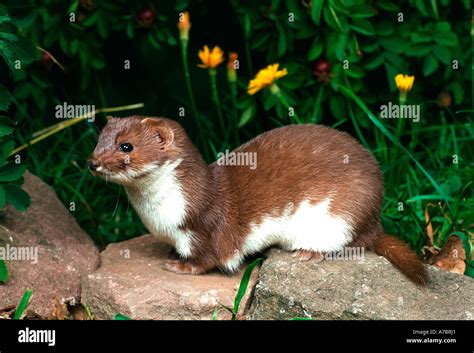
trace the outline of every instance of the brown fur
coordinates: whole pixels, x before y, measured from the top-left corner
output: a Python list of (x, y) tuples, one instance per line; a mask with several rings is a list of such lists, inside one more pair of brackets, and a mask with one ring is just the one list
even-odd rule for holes
[(422, 262), (416, 255), (413, 250), (408, 247), (409, 246), (399, 239), (388, 235), (379, 235), (373, 244), (371, 249), (376, 253), (386, 258), (407, 277), (414, 282), (421, 285), (427, 284), (427, 272)]
[[(386, 257), (412, 280), (421, 284), (426, 276), (421, 262), (412, 251), (399, 240), (385, 240), (380, 220), (380, 214), (383, 201), (383, 179), (375, 158), (348, 134), (320, 125), (292, 125), (265, 132), (233, 151), (240, 152), (256, 152), (259, 167), (251, 169), (247, 166), (220, 166), (215, 162), (208, 166), (178, 123), (164, 118), (152, 118), (143, 123), (144, 117), (112, 118), (103, 130), (92, 159), (112, 170), (131, 168), (138, 171), (146, 164), (152, 162), (159, 164), (181, 158), (183, 161), (176, 170), (187, 204), (185, 221), (182, 228), (193, 232), (196, 236), (193, 243), (192, 255), (186, 259), (187, 266), (169, 264), (178, 272), (201, 273), (222, 265), (234, 255), (234, 251), (242, 248), (245, 235), (249, 233), (251, 222), (258, 224), (269, 214), (276, 216), (281, 215), (290, 201), (295, 205), (293, 212), (304, 199), (316, 204), (330, 195), (333, 200), (330, 207), (330, 212), (343, 218), (352, 224), (354, 236), (350, 246), (361, 246), (369, 248)], [(131, 162), (127, 165), (123, 164), (124, 154), (109, 146), (117, 146), (126, 140), (135, 146), (129, 156)], [(124, 187), (133, 187), (132, 183)]]

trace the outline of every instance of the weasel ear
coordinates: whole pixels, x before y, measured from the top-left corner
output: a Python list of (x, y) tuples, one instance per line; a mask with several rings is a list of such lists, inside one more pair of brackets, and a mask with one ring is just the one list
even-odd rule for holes
[(110, 116), (106, 116), (107, 122), (110, 122), (113, 118), (113, 117), (109, 115)]
[(169, 148), (173, 144), (174, 140), (174, 133), (169, 124), (165, 121), (161, 119), (153, 118), (145, 118), (140, 121), (155, 132), (157, 137), (159, 138), (160, 149), (165, 150)]

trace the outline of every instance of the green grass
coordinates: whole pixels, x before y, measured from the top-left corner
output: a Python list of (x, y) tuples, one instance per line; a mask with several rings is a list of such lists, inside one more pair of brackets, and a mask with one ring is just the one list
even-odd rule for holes
[(28, 307), (30, 299), (32, 295), (32, 291), (30, 289), (26, 289), (19, 304), (16, 309), (13, 318), (15, 320), (19, 320), (26, 309)]

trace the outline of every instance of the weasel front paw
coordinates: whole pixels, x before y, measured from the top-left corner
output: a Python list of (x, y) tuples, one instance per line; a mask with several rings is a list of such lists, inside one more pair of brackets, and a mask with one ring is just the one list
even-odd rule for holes
[(202, 268), (191, 264), (188, 262), (186, 262), (178, 260), (167, 260), (162, 266), (165, 270), (179, 274), (190, 274), (194, 275), (201, 274), (205, 271)]

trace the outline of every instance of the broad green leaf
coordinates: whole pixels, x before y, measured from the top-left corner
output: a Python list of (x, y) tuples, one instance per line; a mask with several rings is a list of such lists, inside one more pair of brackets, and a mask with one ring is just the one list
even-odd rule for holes
[(424, 76), (427, 76), (433, 73), (438, 68), (439, 64), (435, 57), (431, 54), (430, 54), (426, 56), (423, 63), (423, 72)]
[(19, 60), (23, 69), (23, 66), (28, 64), (35, 60), (39, 57), (39, 51), (30, 39), (20, 35), (17, 41), (13, 42), (8, 42), (8, 45), (5, 46), (9, 48), (8, 55), (8, 62), (11, 69), (15, 67), (16, 60)]
[(388, 50), (395, 52), (400, 54), (404, 52), (407, 46), (407, 41), (402, 39), (398, 37), (392, 36), (394, 37), (380, 38), (379, 43)]
[(19, 28), (23, 30), (27, 30), (28, 29), (32, 26), (36, 19), (37, 14), (36, 11), (29, 11), (25, 16), (19, 17), (14, 17), (12, 18), (12, 22)]
[(399, 11), (400, 8), (399, 7), (393, 0), (378, 0), (377, 3), (377, 7), (386, 11), (394, 12), (395, 11)]
[(8, 108), (10, 104), (12, 97), (10, 93), (7, 88), (0, 83), (0, 111), (6, 111)]
[(287, 36), (284, 27), (278, 23), (277, 25), (278, 33), (278, 56), (280, 57), (284, 55), (287, 49)]
[(442, 45), (445, 45), (450, 47), (454, 47), (458, 45), (459, 44), (457, 36), (454, 33), (450, 32), (435, 32), (433, 35), (433, 39), (437, 42)]
[(26, 289), (20, 302), (15, 311), (15, 313), (13, 319), (15, 320), (19, 320), (29, 304), (29, 301), (32, 294), (32, 292), (30, 289)]
[(238, 128), (240, 128), (244, 126), (246, 124), (254, 117), (255, 113), (255, 106), (253, 103), (250, 105), (243, 111), (238, 124)]
[(368, 20), (362, 19), (353, 19), (351, 24), (350, 27), (355, 31), (360, 33), (364, 35), (371, 36), (375, 35), (375, 33), (374, 29), (372, 25)]
[(5, 198), (7, 203), (11, 204), (13, 206), (18, 210), (22, 212), (26, 210), (31, 203), (31, 199), (29, 195), (25, 191), (19, 187), (14, 185), (5, 184), (3, 185), (5, 193)]
[(433, 48), (433, 53), (437, 59), (438, 59), (444, 64), (449, 64), (451, 61), (452, 56), (449, 47), (441, 45), (438, 45)]
[(432, 49), (434, 45), (431, 43), (415, 43), (417, 44), (412, 43), (406, 52), (406, 55), (410, 56), (419, 57), (424, 56), (429, 53)]
[(8, 278), (8, 270), (6, 264), (6, 262), (2, 259), (0, 259), (0, 282), (5, 283), (7, 283), (6, 282)]
[(0, 140), (0, 166), (2, 166), (5, 162), (10, 154), (13, 150), (15, 146), (15, 143), (13, 137), (9, 136), (5, 137)]
[(6, 182), (15, 180), (21, 177), (24, 173), (26, 169), (26, 165), (24, 164), (17, 164), (11, 162), (1, 167), (0, 168), (0, 181), (2, 182)]
[(385, 58), (383, 53), (380, 54), (374, 57), (368, 62), (364, 65), (365, 68), (369, 70), (372, 70), (378, 67), (384, 63)]
[(315, 60), (316, 59), (320, 56), (323, 51), (324, 47), (323, 41), (321, 40), (319, 36), (318, 36), (314, 39), (308, 54), (308, 60), (311, 61)]
[(323, 5), (324, 1), (322, 0), (313, 0), (311, 3), (311, 17), (315, 24), (320, 25), (321, 12)]
[(428, 43), (432, 41), (432, 37), (429, 33), (419, 32), (413, 32), (410, 37), (412, 42), (415, 43)]
[(0, 116), (0, 137), (7, 136), (5, 135), (9, 135), (13, 132), (14, 128), (14, 122), (10, 119), (9, 118), (4, 116)]

